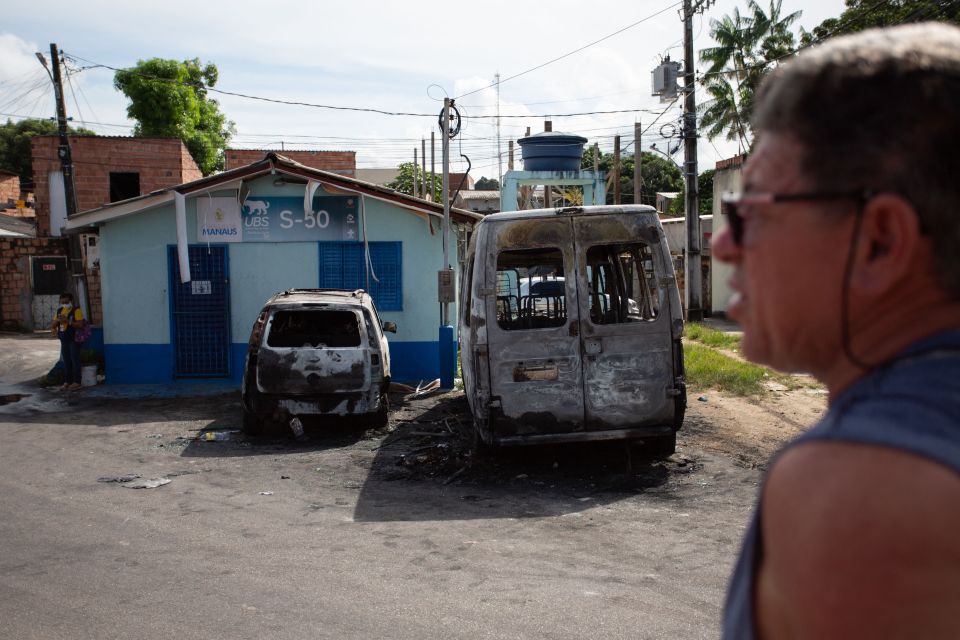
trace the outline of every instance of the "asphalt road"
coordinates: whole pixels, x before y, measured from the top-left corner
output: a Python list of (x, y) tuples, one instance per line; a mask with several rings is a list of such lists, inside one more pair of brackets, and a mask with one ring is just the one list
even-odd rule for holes
[[(0, 638), (179, 638), (716, 638), (726, 582), (760, 474), (682, 438), (680, 455), (662, 463), (620, 446), (518, 450), (494, 461), (471, 461), (457, 438), (465, 404), (457, 393), (416, 400), (394, 410), (388, 431), (366, 432), (356, 425), (309, 425), (307, 440), (247, 440), (235, 432), (225, 441), (197, 441), (198, 434), (239, 428), (237, 395), (186, 399), (106, 400), (28, 389), (31, 396), (0, 408)], [(135, 489), (97, 479), (126, 474), (171, 480), (158, 488)], [(21, 347), (22, 340), (0, 339), (0, 371)]]

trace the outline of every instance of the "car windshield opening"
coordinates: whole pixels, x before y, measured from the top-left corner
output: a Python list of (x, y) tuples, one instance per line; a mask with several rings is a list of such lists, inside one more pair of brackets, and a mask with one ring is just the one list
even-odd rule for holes
[(288, 348), (357, 347), (361, 346), (361, 333), (357, 314), (348, 310), (279, 310), (274, 315), (266, 343), (271, 347), (284, 347)]

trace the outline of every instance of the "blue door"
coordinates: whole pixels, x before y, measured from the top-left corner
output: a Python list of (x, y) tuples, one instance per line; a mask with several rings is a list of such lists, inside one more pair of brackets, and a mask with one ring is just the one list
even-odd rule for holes
[(229, 349), (230, 345), (230, 322), (227, 247), (223, 245), (198, 245), (188, 247), (191, 276), (191, 282), (181, 283), (177, 246), (168, 246), (168, 266), (172, 314), (171, 337), (175, 352), (175, 377), (226, 377), (230, 375)]

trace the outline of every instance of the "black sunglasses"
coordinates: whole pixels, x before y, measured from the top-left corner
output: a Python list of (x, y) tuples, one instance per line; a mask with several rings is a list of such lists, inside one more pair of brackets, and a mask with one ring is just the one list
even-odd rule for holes
[(850, 199), (857, 200), (861, 203), (866, 203), (872, 196), (871, 192), (866, 190), (838, 192), (819, 192), (784, 194), (767, 193), (729, 194), (723, 196), (721, 200), (721, 213), (728, 218), (734, 242), (737, 246), (742, 246), (745, 224), (745, 220), (740, 210), (744, 206), (781, 203), (785, 202), (820, 201)]

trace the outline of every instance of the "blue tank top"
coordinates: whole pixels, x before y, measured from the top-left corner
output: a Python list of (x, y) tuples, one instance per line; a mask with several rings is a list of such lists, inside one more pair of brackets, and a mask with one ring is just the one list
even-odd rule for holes
[[(919, 455), (960, 473), (960, 331), (950, 331), (918, 341), (889, 364), (871, 372), (841, 394), (824, 417), (815, 427), (792, 442), (789, 446), (812, 441), (840, 441), (884, 446)], [(744, 538), (742, 550), (729, 585), (723, 621), (723, 638), (730, 640), (753, 640), (756, 636), (753, 594), (756, 574), (763, 551), (760, 527), (762, 503), (758, 503)]]

